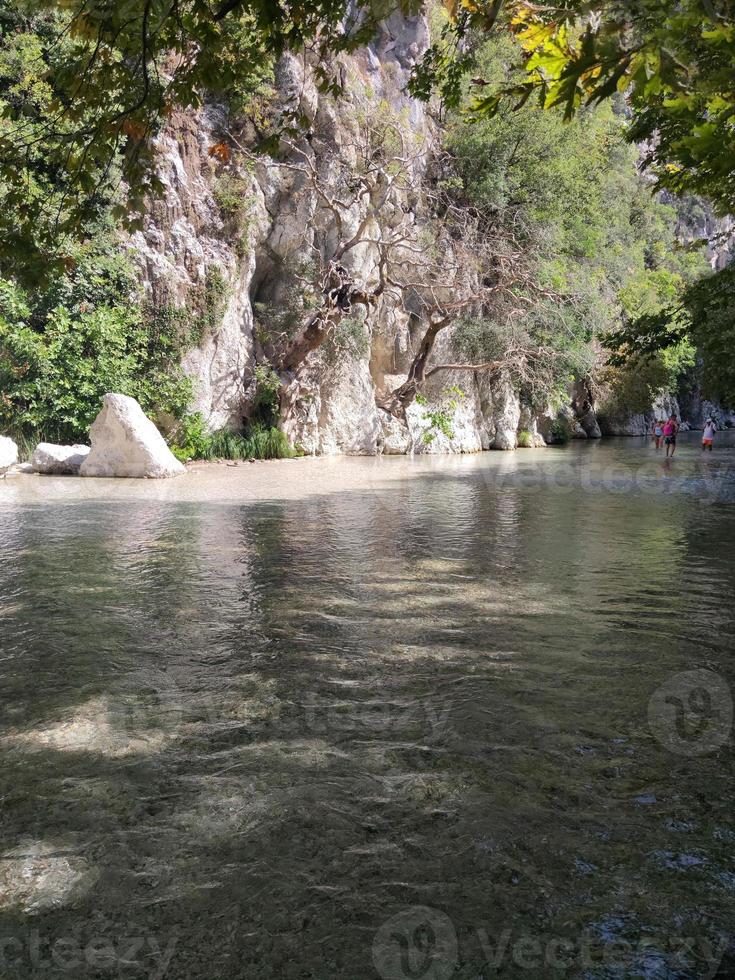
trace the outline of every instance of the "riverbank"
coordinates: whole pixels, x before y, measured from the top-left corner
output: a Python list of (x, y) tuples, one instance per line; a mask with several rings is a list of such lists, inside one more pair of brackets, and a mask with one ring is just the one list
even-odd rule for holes
[(675, 458), (667, 460), (663, 450), (656, 452), (650, 439), (639, 437), (614, 437), (591, 441), (575, 441), (563, 447), (461, 455), (379, 456), (326, 456), (250, 462), (197, 462), (188, 465), (186, 474), (170, 480), (90, 479), (19, 473), (0, 481), (0, 505), (117, 500), (199, 503), (295, 500), (309, 497), (345, 493), (374, 493), (412, 480), (466, 477), (496, 489), (505, 485), (576, 486), (580, 493), (606, 487), (616, 493), (635, 491), (657, 494), (675, 492), (700, 494), (710, 499), (730, 500), (735, 491), (735, 430), (718, 433), (714, 453), (702, 454), (698, 432), (681, 433)]

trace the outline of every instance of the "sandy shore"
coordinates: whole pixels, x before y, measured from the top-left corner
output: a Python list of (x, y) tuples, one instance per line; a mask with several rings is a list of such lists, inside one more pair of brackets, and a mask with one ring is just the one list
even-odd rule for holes
[[(316, 495), (378, 489), (403, 481), (426, 476), (431, 473), (454, 474), (509, 465), (513, 454), (483, 453), (470, 456), (316, 457), (249, 462), (200, 462), (187, 465), (187, 473), (177, 478), (161, 480), (102, 479), (15, 473), (0, 481), (0, 505), (95, 500), (139, 500), (185, 502), (233, 502), (298, 499)], [(528, 450), (523, 453), (524, 461), (544, 455), (544, 450)]]
[(707, 492), (714, 490), (719, 498), (727, 484), (732, 491), (732, 473), (735, 432), (720, 433), (714, 454), (702, 454), (698, 433), (685, 433), (674, 461), (654, 451), (649, 440), (624, 438), (572, 443), (568, 447), (504, 452), (484, 452), (472, 455), (435, 455), (363, 457), (334, 456), (248, 462), (194, 462), (181, 477), (159, 480), (54, 477), (15, 472), (0, 480), (0, 507), (72, 503), (84, 501), (143, 501), (181, 503), (234, 503), (288, 500), (343, 493), (376, 493), (415, 480), (471, 476), (497, 489), (512, 483), (573, 487), (587, 491), (597, 484), (619, 493), (631, 489), (662, 489)]

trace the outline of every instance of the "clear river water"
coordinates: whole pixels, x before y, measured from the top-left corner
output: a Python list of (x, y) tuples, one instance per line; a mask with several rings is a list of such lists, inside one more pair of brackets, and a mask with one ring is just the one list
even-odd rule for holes
[(198, 466), (176, 481), (154, 482), (16, 476), (0, 481), (0, 676), (3, 710), (0, 737), (0, 978), (36, 978), (309, 978), (351, 980), (483, 980), (487, 978), (705, 978), (735, 976), (735, 836), (732, 732), (735, 667), (735, 433), (724, 434), (705, 458), (693, 432), (668, 464), (643, 438), (472, 457), (298, 460), (258, 464)]

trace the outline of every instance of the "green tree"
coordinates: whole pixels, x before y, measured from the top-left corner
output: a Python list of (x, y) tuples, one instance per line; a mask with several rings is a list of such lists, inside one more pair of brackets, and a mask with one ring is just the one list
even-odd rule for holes
[(703, 278), (686, 289), (677, 302), (654, 312), (645, 313), (625, 325), (623, 329), (612, 332), (606, 337), (606, 342), (611, 351), (610, 362), (613, 367), (629, 367), (633, 364), (675, 357), (683, 347), (694, 345), (700, 359), (704, 393), (709, 397), (735, 406), (735, 268), (729, 267), (719, 272)]
[[(619, 97), (606, 105), (584, 107), (567, 123), (560, 111), (549, 111), (532, 102), (515, 110), (502, 104), (498, 112), (469, 121), (463, 110), (474, 98), (465, 87), (464, 102), (448, 121), (447, 146), (454, 158), (460, 183), (454, 190), (498, 226), (521, 230), (526, 261), (532, 260), (537, 281), (557, 295), (532, 311), (521, 306), (500, 318), (465, 318), (457, 335), (473, 361), (500, 357), (503, 349), (518, 347), (539, 351), (531, 372), (517, 378), (528, 400), (543, 403), (547, 397), (565, 398), (569, 378), (582, 376), (593, 368), (595, 342), (636, 317), (657, 313), (678, 300), (684, 289), (708, 268), (701, 256), (675, 248), (676, 210), (651, 196), (650, 185), (637, 171), (638, 151), (627, 142), (625, 106)], [(517, 76), (514, 41), (499, 35), (476, 52), (476, 66), (493, 87), (507, 86)], [(673, 375), (662, 362), (657, 378), (667, 384)]]
[(118, 254), (113, 240), (99, 238), (75, 251), (73, 269), (51, 278), (46, 288), (27, 293), (12, 281), (0, 278), (0, 430), (9, 431), (27, 440), (38, 436), (61, 442), (85, 439), (106, 391), (116, 391), (136, 397), (149, 414), (165, 413), (174, 419), (184, 415), (191, 396), (191, 385), (180, 369), (181, 339), (169, 323), (146, 304), (138, 291), (133, 270)]
[(205, 92), (226, 99), (238, 113), (259, 112), (258, 98), (267, 92), (272, 69), (271, 53), (251, 14), (218, 19), (207, 15), (207, 5), (196, 2), (175, 5), (141, 2), (71, 4), (0, 0), (0, 270), (39, 280), (51, 266), (69, 264), (75, 243), (94, 234), (107, 217), (134, 226), (147, 198), (159, 190), (153, 166), (153, 137), (176, 107), (200, 105)]
[(703, 194), (711, 199), (722, 213), (735, 211), (735, 10), (729, 0), (573, 0), (560, 4), (541, 4), (516, 0), (482, 0), (478, 3), (450, 5), (451, 18), (414, 73), (413, 92), (426, 99), (437, 86), (450, 106), (459, 103), (462, 78), (475, 64), (478, 45), (491, 31), (508, 30), (521, 42), (517, 62), (523, 74), (509, 85), (497, 85), (480, 73), (473, 79), (478, 93), (471, 110), (478, 116), (493, 115), (504, 105), (521, 107), (534, 95), (544, 108), (562, 107), (569, 119), (583, 106), (598, 103), (624, 92), (632, 114), (628, 137), (636, 142), (649, 141), (645, 161), (660, 186), (677, 193)]

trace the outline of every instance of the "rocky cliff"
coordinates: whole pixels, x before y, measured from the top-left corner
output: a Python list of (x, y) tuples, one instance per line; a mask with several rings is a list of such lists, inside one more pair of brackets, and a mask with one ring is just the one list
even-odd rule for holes
[[(238, 156), (224, 160), (218, 150), (224, 132), (246, 143), (250, 134), (241, 131), (222, 105), (209, 105), (201, 113), (176, 116), (158, 142), (159, 170), (165, 193), (151, 205), (145, 228), (134, 235), (131, 244), (141, 262), (146, 289), (158, 300), (183, 305), (208, 296), (212, 281), (221, 284), (222, 303), (203, 337), (185, 356), (184, 366), (195, 382), (194, 410), (201, 412), (211, 430), (240, 427), (252, 404), (255, 366), (264, 361), (264, 341), (259, 332), (259, 310), (287, 314), (294, 270), (307, 263), (315, 243), (333, 236), (334, 216), (302, 177), (270, 159)], [(448, 372), (425, 385), (426, 404), (411, 404), (404, 424), (377, 406), (380, 396), (404, 380), (418, 343), (416, 325), (408, 312), (383, 299), (362, 327), (364, 335), (358, 343), (311, 351), (300, 370), (299, 393), (284, 425), (289, 438), (309, 453), (336, 454), (475, 452), (486, 448), (515, 449), (519, 431), (526, 430), (536, 444), (544, 443), (537, 425), (506, 378), (489, 379), (468, 371)], [(413, 184), (418, 185), (437, 136), (426, 107), (404, 94), (409, 71), (428, 44), (428, 26), (423, 16), (405, 18), (394, 14), (369, 46), (339, 62), (346, 95), (337, 100), (318, 91), (312, 69), (304, 59), (286, 54), (277, 65), (275, 83), (279, 99), (309, 124), (308, 140), (349, 155), (354, 141), (355, 119), (367, 107), (378, 114), (389, 114), (417, 148), (411, 166), (414, 177), (381, 213), (380, 224), (417, 223)], [(451, 429), (426, 435), (431, 407), (441, 406), (449, 389), (456, 392)], [(351, 256), (351, 275), (369, 281), (380, 258), (368, 245)], [(221, 182), (237, 188), (241, 203), (236, 222), (222, 205)], [(453, 359), (451, 330), (438, 341), (435, 356)], [(330, 160), (316, 149), (314, 157), (328, 185)], [(365, 215), (359, 204), (345, 218), (353, 230)]]
[[(620, 411), (610, 412), (603, 393), (602, 398), (593, 396), (586, 384), (577, 381), (572, 390), (571, 415), (575, 438), (607, 436), (642, 436), (650, 433), (654, 421), (674, 416), (679, 420), (682, 430), (702, 429), (706, 419), (713, 418), (721, 429), (735, 427), (735, 410), (705, 399), (699, 387), (683, 384), (677, 391), (659, 391), (646, 412)], [(577, 425), (584, 430), (584, 435), (576, 430)]]
[[(159, 171), (165, 194), (151, 204), (146, 225), (130, 242), (140, 261), (147, 290), (159, 302), (206, 306), (205, 331), (183, 360), (196, 389), (192, 409), (201, 413), (210, 429), (239, 428), (252, 410), (257, 366), (268, 363), (268, 337), (262, 321), (288, 328), (289, 311), (299, 302), (299, 271), (307, 268), (314, 251), (337, 236), (334, 212), (300, 167), (294, 166), (306, 150), (323, 186), (340, 193), (339, 160), (354, 155), (361, 116), (368, 112), (390, 120), (412, 151), (407, 180), (386, 199), (377, 217), (371, 219), (365, 202), (359, 197), (342, 217), (347, 237), (369, 220), (377, 224), (373, 240), (392, 230), (421, 232), (420, 184), (438, 138), (437, 127), (424, 105), (406, 96), (405, 88), (412, 66), (430, 41), (426, 18), (392, 15), (369, 46), (338, 62), (344, 93), (338, 100), (319, 91), (308, 59), (286, 54), (274, 72), (277, 99), (306, 124), (299, 148), (283, 162), (249, 153), (254, 135), (222, 105), (211, 104), (197, 114), (178, 114), (158, 141)], [(290, 441), (313, 454), (440, 453), (515, 448), (518, 443), (541, 445), (556, 438), (559, 420), (535, 416), (523, 404), (507, 377), (451, 370), (424, 383), (425, 402), (410, 404), (403, 422), (379, 407), (382, 398), (404, 381), (421, 339), (415, 316), (384, 294), (344, 342), (320, 346), (305, 357), (283, 426)], [(577, 383), (563, 415), (572, 438), (596, 438), (605, 434), (638, 434), (650, 420), (642, 415), (598, 423), (596, 402), (585, 385)], [(369, 240), (349, 253), (349, 277), (364, 284), (376, 280), (380, 252)], [(447, 362), (457, 361), (451, 328), (439, 336), (433, 356)], [(451, 426), (436, 429), (431, 414), (444, 406), (451, 391)], [(709, 410), (690, 399), (686, 406), (695, 426)], [(671, 399), (655, 411), (680, 411)], [(221, 147), (234, 144), (244, 151), (232, 154)]]

